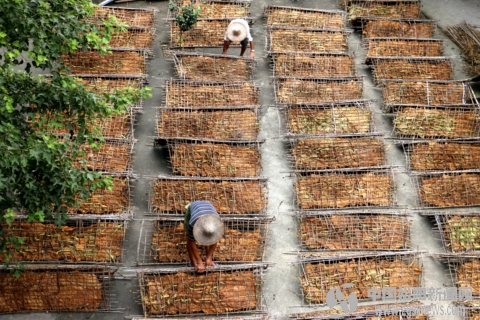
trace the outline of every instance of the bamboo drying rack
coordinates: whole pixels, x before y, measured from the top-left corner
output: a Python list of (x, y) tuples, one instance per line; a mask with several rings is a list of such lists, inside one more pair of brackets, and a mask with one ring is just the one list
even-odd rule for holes
[[(96, 93), (100, 94), (108, 92), (109, 93), (114, 93), (115, 90), (120, 89), (120, 90), (128, 88), (140, 89), (144, 88), (145, 83), (147, 83), (147, 75), (136, 77), (123, 76), (121, 75), (106, 77), (99, 76), (83, 75), (85, 76), (79, 77), (79, 79), (85, 87), (91, 90)], [(134, 112), (143, 109), (143, 98), (140, 96), (140, 100), (135, 104), (131, 106), (131, 107)]]
[(304, 211), (314, 211), (332, 209), (339, 209), (337, 210), (356, 208), (384, 207), (389, 208), (396, 206), (395, 179), (394, 169), (388, 166), (383, 168), (354, 168), (318, 171), (312, 174), (304, 173), (295, 173), (293, 177), (295, 186), (294, 197), (294, 202), (297, 209)]
[(275, 26), (267, 27), (265, 44), (266, 46), (265, 50), (269, 56), (274, 53), (347, 53), (347, 39), (352, 31), (344, 29), (325, 29), (298, 27)]
[[(228, 316), (209, 316), (207, 319), (205, 316), (201, 319), (208, 320), (272, 320), (275, 319), (269, 316), (251, 315), (244, 315), (230, 316), (226, 315)], [(190, 320), (193, 318), (189, 317), (162, 317), (162, 319), (167, 320)], [(133, 317), (132, 320), (156, 320), (159, 318), (146, 318), (142, 316), (143, 317)]]
[[(425, 251), (415, 251), (393, 252), (388, 251), (370, 252), (354, 252), (334, 251), (336, 252), (312, 253), (300, 254), (300, 279), (303, 289), (301, 294), (306, 305), (325, 305), (327, 292), (333, 287), (341, 287), (345, 296), (355, 294), (359, 301), (370, 300), (367, 295), (367, 288), (376, 287), (380, 289), (384, 287), (420, 287), (423, 282), (422, 257)], [(352, 283), (353, 287), (343, 287), (348, 283)], [(356, 287), (362, 282), (362, 286)]]
[(433, 211), (435, 212), (425, 211), (421, 211), (420, 215), (431, 217), (435, 224), (434, 231), (442, 243), (445, 252), (450, 253), (471, 253), (478, 252), (480, 240), (477, 229), (480, 227), (480, 221), (478, 212), (456, 212), (452, 211), (444, 212)]
[(355, 64), (355, 57), (353, 54), (345, 53), (318, 53), (314, 54), (296, 53), (271, 53), (271, 69), (274, 77), (294, 77), (317, 78), (321, 78), (332, 77), (336, 78), (341, 77), (353, 77), (357, 76)]
[(463, 307), (467, 314), (463, 314), (463, 319), (468, 320), (475, 320), (480, 314), (480, 300), (478, 300), (474, 299), (474, 300), (463, 302), (457, 302), (456, 305), (458, 307)]
[(477, 299), (480, 297), (480, 290), (477, 279), (480, 273), (480, 252), (473, 252), (471, 253), (458, 253), (442, 254), (438, 256), (447, 264), (451, 281), (451, 285), (455, 286), (459, 291), (458, 301), (462, 301), (460, 295), (460, 291), (462, 288), (471, 294), (470, 299), (474, 297)]
[(438, 171), (426, 173), (420, 173), (412, 172), (410, 176), (415, 193), (417, 208), (421, 209), (438, 208), (467, 207), (474, 207), (480, 205), (480, 168), (474, 170), (452, 171)]
[(95, 76), (100, 77), (116, 77), (145, 78), (146, 70), (146, 59), (148, 56), (147, 50), (143, 50), (132, 49), (127, 51), (123, 50), (112, 49), (110, 53), (102, 54), (98, 51), (93, 50), (89, 51), (76, 51), (70, 56), (63, 56), (65, 66), (71, 69), (71, 75), (75, 77)]
[(267, 18), (267, 26), (291, 26), (315, 28), (328, 29), (341, 29), (345, 28), (347, 24), (346, 17), (346, 12), (338, 10), (324, 10), (287, 6), (282, 6), (268, 5), (264, 7), (264, 14)]
[(383, 90), (384, 110), (391, 113), (393, 106), (423, 106), (442, 106), (446, 108), (464, 105), (466, 107), (471, 107), (480, 106), (473, 90), (469, 84), (469, 79), (465, 80), (436, 81), (428, 80), (386, 80), (379, 82)]
[(378, 250), (402, 251), (410, 249), (410, 237), (411, 215), (406, 213), (387, 211), (383, 210), (379, 212), (375, 212), (370, 210), (364, 211), (345, 211), (323, 212), (311, 212), (297, 211), (296, 216), (298, 224), (298, 235), (301, 242), (301, 249), (309, 251), (328, 250), (356, 251), (361, 250), (379, 251)]
[[(189, 260), (186, 251), (186, 234), (183, 228), (184, 217), (161, 217), (156, 220), (143, 220), (137, 250), (137, 265), (141, 266), (158, 265), (167, 265), (176, 264), (185, 266)], [(219, 243), (219, 248), (214, 260), (223, 264), (250, 263), (253, 261), (264, 261), (264, 257), (269, 224), (273, 221), (273, 218), (265, 217), (250, 217), (246, 218), (241, 216), (223, 216), (222, 220), (225, 226), (225, 231), (223, 239)]]
[(293, 137), (289, 139), (290, 152), (288, 157), (291, 162), (295, 172), (312, 172), (333, 169), (358, 168), (380, 168), (386, 166), (385, 145), (384, 136), (381, 134), (369, 135), (350, 137), (328, 137), (314, 136), (306, 138), (301, 138)]
[[(321, 137), (361, 136), (375, 133), (375, 128), (373, 118), (373, 101), (369, 100), (353, 100), (351, 101), (335, 102), (320, 104), (304, 104), (279, 106), (284, 123), (286, 123), (285, 133), (284, 138), (297, 137), (312, 137), (316, 136)], [(312, 130), (308, 130), (309, 126), (311, 126)]]
[(368, 60), (372, 62), (373, 77), (377, 85), (384, 80), (394, 79), (413, 80), (441, 80), (439, 81), (453, 80), (454, 60), (450, 57), (372, 57)]
[(433, 38), (437, 28), (435, 20), (409, 19), (393, 19), (369, 17), (360, 17), (359, 21), (360, 21), (363, 36), (367, 38), (384, 37), (398, 37), (415, 39), (416, 38)]
[(115, 16), (120, 22), (125, 23), (130, 27), (154, 27), (156, 20), (156, 15), (158, 12), (158, 10), (154, 8), (139, 8), (117, 7), (107, 7), (95, 6), (95, 12), (90, 21), (91, 23), (102, 24), (103, 19), (107, 18), (111, 15)]
[(157, 125), (156, 134), (154, 145), (164, 145), (164, 140), (173, 138), (184, 139), (196, 139), (200, 140), (211, 139), (234, 142), (247, 141), (256, 141), (259, 129), (259, 108), (254, 107), (250, 108), (246, 107), (233, 107), (226, 109), (213, 109), (187, 108), (175, 109), (157, 108)]
[(145, 27), (131, 27), (124, 31), (120, 31), (113, 33), (109, 44), (112, 49), (124, 51), (145, 51), (147, 57), (151, 58), (154, 56), (153, 51), (154, 41), (156, 30), (155, 28)]
[(236, 82), (254, 80), (254, 72), (256, 64), (255, 60), (249, 58), (230, 55), (202, 53), (195, 52), (173, 51), (168, 52), (173, 58), (177, 72), (179, 78), (198, 81), (217, 82), (227, 81)]
[(163, 83), (164, 93), (165, 99), (164, 104), (165, 108), (181, 108), (226, 109), (236, 107), (260, 107), (259, 98), (260, 87), (256, 81), (228, 82), (200, 81), (180, 80), (170, 79)]
[(210, 139), (203, 140), (191, 139), (166, 139), (165, 141), (169, 152), (169, 157), (172, 173), (184, 176), (202, 176), (206, 177), (210, 176), (221, 177), (250, 177), (259, 176), (261, 171), (260, 154), (260, 146), (265, 141), (244, 142), (234, 141), (236, 142)]
[[(230, 314), (265, 314), (265, 301), (262, 293), (264, 270), (269, 264), (263, 263), (253, 263), (251, 264), (221, 265), (209, 269), (206, 274), (199, 275), (191, 268), (163, 268), (139, 270), (138, 274), (142, 304), (145, 316), (163, 317), (167, 314), (184, 315), (209, 314), (213, 315)], [(212, 291), (207, 294), (214, 299), (205, 302), (201, 299), (194, 302), (198, 305), (192, 312), (192, 302), (195, 292), (188, 287), (196, 288), (204, 293), (207, 289)], [(168, 304), (165, 296), (165, 290), (173, 294)], [(230, 309), (225, 310), (224, 304), (234, 304)], [(163, 303), (166, 307), (158, 306), (155, 309), (154, 305)], [(169, 282), (180, 282), (172, 287)], [(208, 312), (195, 311), (195, 310), (208, 310)], [(212, 280), (212, 288), (208, 287)], [(220, 276), (224, 282), (220, 283)]]
[(112, 279), (117, 268), (103, 266), (59, 265), (31, 265), (27, 264), (18, 280), (12, 272), (13, 267), (4, 266), (0, 272), (0, 280), (2, 284), (2, 293), (8, 305), (0, 306), (0, 312), (5, 313), (58, 312), (104, 312), (121, 311), (113, 293)]
[[(197, 48), (219, 48), (223, 47), (224, 39), (224, 35), (227, 28), (232, 19), (231, 18), (221, 19), (215, 19), (199, 18), (196, 25), (190, 30), (181, 33), (179, 28), (175, 23), (175, 19), (165, 19), (170, 29), (170, 49), (179, 50)], [(243, 18), (248, 22), (250, 26), (254, 23), (252, 18)], [(230, 46), (235, 47), (240, 46), (240, 42), (232, 42)]]
[(423, 38), (408, 39), (397, 37), (379, 37), (375, 38), (367, 38), (362, 41), (367, 54), (366, 63), (370, 65), (370, 60), (375, 57), (386, 57), (390, 56), (395, 57), (427, 57), (444, 56), (444, 40), (437, 39)]
[(75, 216), (83, 216), (87, 218), (92, 215), (111, 216), (127, 216), (131, 217), (133, 214), (133, 210), (131, 206), (131, 181), (136, 178), (115, 173), (106, 173), (105, 176), (111, 176), (113, 179), (113, 185), (111, 191), (104, 188), (95, 190), (91, 195), (91, 197), (83, 201), (78, 205), (67, 209), (67, 214)]
[[(85, 166), (90, 170), (105, 173), (116, 173), (131, 176), (133, 176), (133, 161), (135, 140), (111, 139), (105, 139), (105, 142), (98, 142), (98, 149), (94, 149), (88, 144), (80, 146), (81, 150), (85, 152), (85, 155), (76, 159), (72, 159), (75, 166), (82, 168)], [(81, 160), (86, 161), (85, 165), (80, 163)]]
[[(340, 319), (374, 319), (378, 317), (378, 309), (389, 312), (393, 312), (390, 314), (401, 315), (408, 318), (411, 313), (412, 309), (415, 311), (421, 308), (426, 311), (431, 310), (431, 305), (425, 305), (417, 301), (412, 302), (404, 303), (394, 303), (364, 306), (359, 306), (355, 311), (348, 313), (348, 318), (346, 318), (340, 315)], [(289, 314), (289, 319), (308, 320), (324, 320), (337, 318), (339, 310), (337, 308), (325, 311), (317, 311), (302, 313)], [(410, 318), (413, 319), (427, 320), (432, 318), (428, 316), (423, 316), (420, 318)]]
[(419, 18), (421, 13), (421, 0), (341, 0), (343, 9), (348, 12), (348, 20), (354, 24), (362, 17), (375, 17), (398, 18), (407, 18), (412, 19)]
[(275, 93), (275, 101), (277, 105), (281, 105), (286, 104), (290, 105), (297, 104), (299, 105), (332, 103), (362, 99), (363, 91), (363, 77), (325, 78), (317, 78), (317, 79), (298, 77), (274, 77)]
[(176, 10), (168, 10), (167, 19), (175, 19), (176, 14), (178, 14), (180, 9), (186, 2), (202, 9), (197, 19), (220, 19), (249, 18), (251, 13), (250, 8), (253, 0), (195, 0), (191, 1), (179, 0), (174, 1), (179, 8)]
[(151, 186), (149, 194), (149, 210), (148, 215), (176, 215), (183, 216), (187, 204), (200, 198), (211, 202), (214, 206), (219, 214), (223, 215), (227, 214), (241, 214), (245, 216), (254, 215), (254, 216), (265, 215), (267, 204), (267, 179), (262, 177), (228, 177), (224, 178), (212, 177), (192, 177), (170, 176), (159, 176), (155, 178), (151, 177)]
[(472, 170), (480, 167), (480, 138), (473, 138), (466, 140), (457, 140), (437, 139), (394, 141), (394, 143), (402, 145), (406, 156), (406, 167), (408, 171), (412, 171), (420, 173), (428, 173), (428, 171), (454, 170)]
[[(28, 216), (21, 215), (16, 218), (12, 225), (4, 227), (5, 233), (24, 237), (24, 242), (19, 249), (11, 248), (7, 249), (14, 255), (11, 259), (22, 263), (37, 264), (57, 264), (62, 263), (83, 265), (88, 264), (115, 265), (123, 265), (125, 251), (124, 247), (126, 230), (131, 217), (114, 216), (106, 217), (102, 216), (90, 217), (69, 217), (65, 225), (60, 228), (55, 225), (55, 221), (46, 221), (42, 223), (35, 223), (27, 222)], [(0, 255), (0, 262), (5, 263), (5, 255)]]
[(392, 136), (398, 139), (446, 139), (459, 140), (475, 138), (479, 136), (480, 128), (480, 120), (477, 106), (473, 105), (469, 107), (463, 106), (451, 106), (448, 108), (436, 107), (408, 106), (396, 106), (392, 108), (394, 115)]

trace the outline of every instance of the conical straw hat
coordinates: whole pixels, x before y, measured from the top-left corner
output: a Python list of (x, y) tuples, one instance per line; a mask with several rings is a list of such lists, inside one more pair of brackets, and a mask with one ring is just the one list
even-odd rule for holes
[(224, 227), (223, 223), (218, 214), (209, 214), (199, 217), (195, 224), (193, 230), (193, 235), (195, 239), (199, 244), (204, 246), (208, 246), (212, 245), (216, 243), (223, 237), (224, 231)]
[(235, 21), (231, 23), (228, 25), (226, 33), (227, 33), (227, 38), (231, 41), (235, 41), (235, 42), (239, 41), (243, 41), (247, 36), (248, 31), (246, 26), (243, 23)]

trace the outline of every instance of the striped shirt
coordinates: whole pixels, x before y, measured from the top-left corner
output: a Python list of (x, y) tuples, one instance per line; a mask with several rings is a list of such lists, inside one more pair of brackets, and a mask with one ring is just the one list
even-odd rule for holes
[(188, 228), (187, 235), (191, 241), (195, 241), (193, 234), (193, 229), (196, 222), (201, 216), (209, 214), (218, 214), (218, 213), (212, 204), (208, 201), (201, 200), (203, 201), (195, 201), (190, 204), (187, 209), (187, 214), (186, 218), (190, 217), (189, 218), (188, 223)]

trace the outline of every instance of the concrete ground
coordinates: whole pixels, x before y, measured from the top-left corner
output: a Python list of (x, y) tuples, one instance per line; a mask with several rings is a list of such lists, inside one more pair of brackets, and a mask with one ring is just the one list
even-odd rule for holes
[[(269, 60), (265, 58), (265, 21), (262, 17), (263, 7), (268, 4), (324, 9), (338, 9), (336, 0), (305, 0), (300, 2), (287, 0), (254, 0), (252, 6), (252, 15), (258, 18), (253, 27), (252, 33), (256, 46), (256, 58), (258, 62), (256, 77), (261, 85), (261, 102), (265, 110), (261, 122), (260, 138), (267, 139), (261, 150), (263, 170), (263, 176), (268, 177), (268, 215), (276, 217), (276, 222), (271, 223), (265, 259), (276, 264), (268, 269), (265, 279), (263, 293), (266, 300), (268, 314), (278, 319), (285, 319), (292, 313), (322, 309), (301, 307), (299, 271), (295, 264), (296, 256), (288, 253), (298, 250), (300, 244), (296, 235), (297, 227), (291, 213), (293, 206), (293, 182), (288, 173), (290, 166), (286, 159), (287, 151), (285, 142), (277, 139), (280, 131), (277, 111), (274, 107), (273, 86), (270, 79)], [(141, 221), (147, 211), (147, 195), (149, 188), (149, 180), (145, 177), (170, 173), (166, 157), (166, 150), (152, 148), (149, 144), (155, 131), (155, 107), (160, 106), (163, 100), (163, 93), (161, 87), (163, 80), (175, 76), (172, 63), (163, 59), (160, 44), (168, 42), (168, 29), (163, 20), (167, 13), (168, 2), (148, 2), (138, 1), (128, 4), (132, 7), (154, 7), (158, 9), (154, 52), (155, 58), (149, 61), (148, 74), (149, 85), (153, 88), (152, 97), (144, 102), (144, 112), (138, 116), (135, 128), (135, 137), (138, 141), (135, 148), (134, 169), (139, 178), (134, 184), (133, 204), (135, 208), (135, 220), (129, 224), (125, 249), (125, 268), (120, 270), (120, 274), (132, 275), (136, 264), (136, 251)], [(114, 300), (118, 301), (117, 307), (124, 308), (124, 313), (42, 313), (1, 315), (0, 320), (37, 320), (123, 319), (142, 314), (138, 291), (138, 282), (136, 278), (122, 280), (118, 279), (113, 281)], [(408, 176), (400, 172), (397, 176), (397, 192), (398, 204), (411, 213), (413, 218), (412, 233), (412, 248), (435, 253), (442, 252), (441, 244), (432, 231), (433, 226), (429, 220), (412, 211), (414, 207), (414, 195)], [(423, 12), (428, 18), (436, 20), (440, 28), (459, 23), (464, 20), (474, 25), (480, 18), (480, 2), (476, 0), (423, 0)], [(377, 131), (391, 132), (391, 120), (381, 112), (381, 91), (374, 87), (369, 69), (361, 63), (365, 53), (360, 45), (359, 33), (355, 32), (349, 39), (349, 49), (357, 55), (357, 67), (359, 74), (365, 76), (364, 98), (377, 98), (375, 122)], [(442, 263), (433, 258), (426, 257), (424, 261), (425, 287), (435, 287), (450, 286), (446, 271)], [(446, 55), (456, 57), (455, 79), (466, 78), (461, 70), (460, 54), (458, 48), (438, 30), (435, 38), (446, 39)], [(389, 164), (405, 167), (405, 156), (399, 148), (392, 146), (387, 151)], [(221, 52), (221, 49), (209, 49), (208, 52)], [(235, 54), (237, 49), (233, 48), (228, 53)], [(442, 319), (455, 319), (450, 316)]]

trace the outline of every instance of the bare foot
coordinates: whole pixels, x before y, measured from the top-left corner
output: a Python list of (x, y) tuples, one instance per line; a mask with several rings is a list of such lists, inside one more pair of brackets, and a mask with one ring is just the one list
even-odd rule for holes
[(216, 264), (211, 260), (206, 260), (206, 267), (216, 267)]
[(196, 271), (199, 273), (203, 273), (205, 270), (205, 266), (203, 262), (199, 262), (201, 263), (198, 263), (196, 267)]

